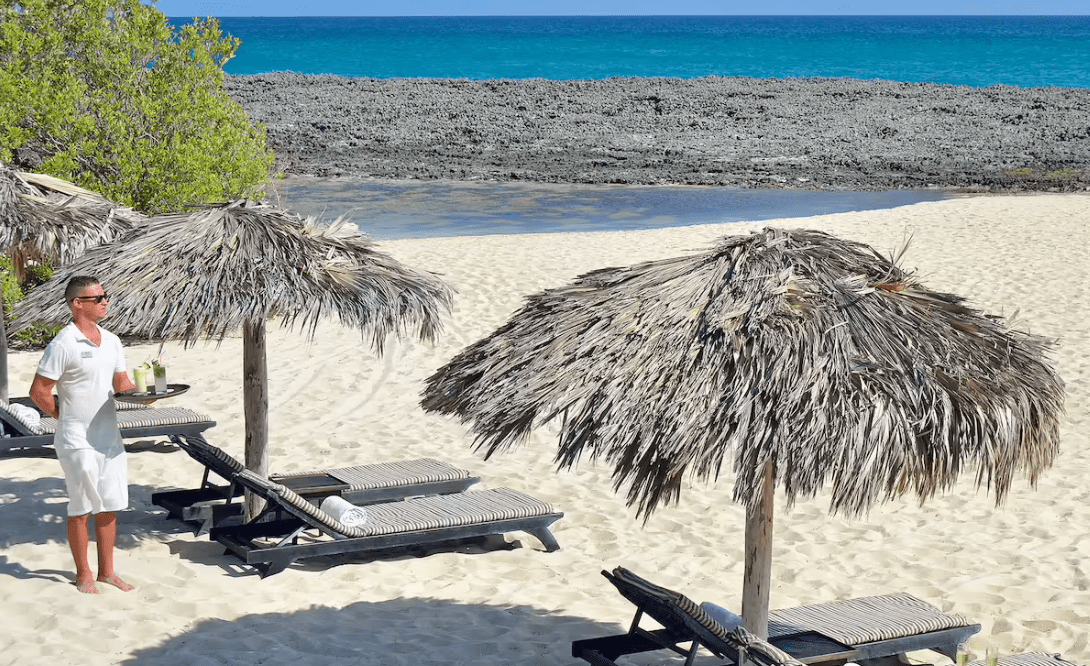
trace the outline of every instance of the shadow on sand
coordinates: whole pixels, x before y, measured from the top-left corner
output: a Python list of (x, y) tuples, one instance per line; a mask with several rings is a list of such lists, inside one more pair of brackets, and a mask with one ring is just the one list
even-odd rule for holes
[(502, 605), (466, 604), (434, 598), (401, 598), (378, 602), (357, 602), (341, 608), (317, 607), (293, 612), (246, 615), (233, 620), (205, 619), (157, 646), (140, 650), (120, 664), (127, 666), (189, 666), (197, 664), (325, 664), (349, 664), (362, 666), (495, 665), (548, 665), (584, 663), (570, 656), (570, 641), (624, 631), (620, 627), (521, 604)]

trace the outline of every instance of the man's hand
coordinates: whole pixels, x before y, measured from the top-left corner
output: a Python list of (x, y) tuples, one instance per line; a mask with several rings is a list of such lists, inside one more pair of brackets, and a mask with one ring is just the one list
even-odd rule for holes
[[(137, 389), (135, 385), (130, 379), (127, 372), (119, 372), (114, 374), (113, 381), (113, 387), (115, 394)], [(154, 400), (140, 402), (139, 404), (146, 405), (153, 404)]]
[(112, 384), (115, 393), (121, 393), (126, 391), (135, 390), (136, 386), (130, 379), (127, 372), (123, 372), (114, 373)]

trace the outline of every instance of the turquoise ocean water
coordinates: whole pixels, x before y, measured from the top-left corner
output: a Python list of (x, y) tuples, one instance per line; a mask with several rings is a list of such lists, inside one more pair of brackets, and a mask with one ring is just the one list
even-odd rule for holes
[[(599, 79), (618, 76), (655, 76), (843, 77), (972, 86), (1049, 86), (1090, 88), (1090, 16), (1054, 17), (819, 17), (658, 17), (300, 17), (220, 18), (222, 30), (242, 40), (237, 55), (224, 69), (233, 75), (283, 71), (374, 77)], [(671, 188), (669, 196), (652, 187), (631, 188), (621, 197), (616, 186), (559, 188), (542, 185), (410, 183), (324, 181), (286, 184), (280, 189), (286, 205), (335, 216), (354, 208), (353, 216), (365, 220), (369, 211), (390, 213), (378, 238), (442, 235), (639, 227), (645, 222), (657, 226), (771, 218), (879, 208), (943, 197), (937, 192), (858, 193), (709, 191), (705, 188)], [(405, 206), (407, 190), (413, 199), (433, 201), (432, 206)]]
[(855, 16), (838, 17), (680, 16), (629, 17), (230, 17), (219, 19), (222, 29), (241, 40), (241, 48), (225, 70), (237, 74), (288, 71), (374, 77), (597, 79), (618, 76), (662, 76), (841, 77), (978, 86), (992, 85), (1090, 87), (1090, 16), (1061, 17)]

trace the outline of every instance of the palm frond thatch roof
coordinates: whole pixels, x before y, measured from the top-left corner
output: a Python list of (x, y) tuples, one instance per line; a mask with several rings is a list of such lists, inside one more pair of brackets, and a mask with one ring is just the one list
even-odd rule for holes
[(36, 320), (62, 324), (70, 315), (63, 299), (64, 285), (73, 274), (95, 275), (111, 294), (109, 313), (102, 324), (115, 330), (150, 337), (191, 342), (201, 338), (220, 339), (248, 323), (261, 325), (274, 316), (290, 327), (299, 326), (310, 336), (319, 321), (332, 316), (347, 326), (370, 331), (372, 344), (380, 350), (387, 335), (413, 333), (430, 340), (441, 330), (443, 314), (451, 308), (452, 292), (438, 277), (409, 269), (375, 248), (374, 243), (343, 222), (320, 226), (268, 204), (243, 200), (207, 207), (194, 213), (164, 215), (148, 219), (113, 245), (98, 247), (65, 267), (51, 280), (37, 288), (16, 307), (16, 331)]
[(111, 202), (95, 193), (51, 176), (19, 172), (0, 163), (0, 250), (65, 263), (83, 254), (90, 248), (113, 240), (129, 230), (144, 217), (130, 209)]
[(761, 499), (764, 463), (774, 460), (775, 480), (791, 501), (810, 496), (831, 483), (831, 510), (856, 515), (877, 502), (912, 492), (923, 500), (951, 486), (961, 470), (976, 468), (976, 479), (1001, 501), (1019, 470), (1034, 480), (1058, 452), (1058, 421), (1064, 398), (1063, 384), (1046, 360), (1050, 340), (1009, 329), (1001, 318), (980, 313), (959, 296), (927, 290), (914, 276), (868, 246), (816, 231), (768, 229), (755, 235), (727, 237), (703, 254), (587, 273), (570, 285), (536, 294), (497, 331), (465, 349), (428, 379), (422, 403), (425, 410), (459, 416), (476, 433), (476, 445), (490, 455), (522, 440), (531, 428), (558, 417), (564, 419), (556, 463), (571, 467), (583, 456), (606, 461), (614, 468), (614, 482), (645, 517), (662, 503), (676, 501), (686, 474), (705, 481), (716, 478), (726, 461), (736, 472), (734, 499), (751, 507)]

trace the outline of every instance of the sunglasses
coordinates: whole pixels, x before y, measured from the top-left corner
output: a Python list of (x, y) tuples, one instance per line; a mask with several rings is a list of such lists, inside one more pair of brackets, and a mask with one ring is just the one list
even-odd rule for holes
[(84, 300), (89, 301), (93, 300), (97, 303), (101, 303), (109, 298), (107, 294), (101, 294), (103, 295), (87, 296), (82, 296), (74, 297), (73, 301), (74, 300)]

